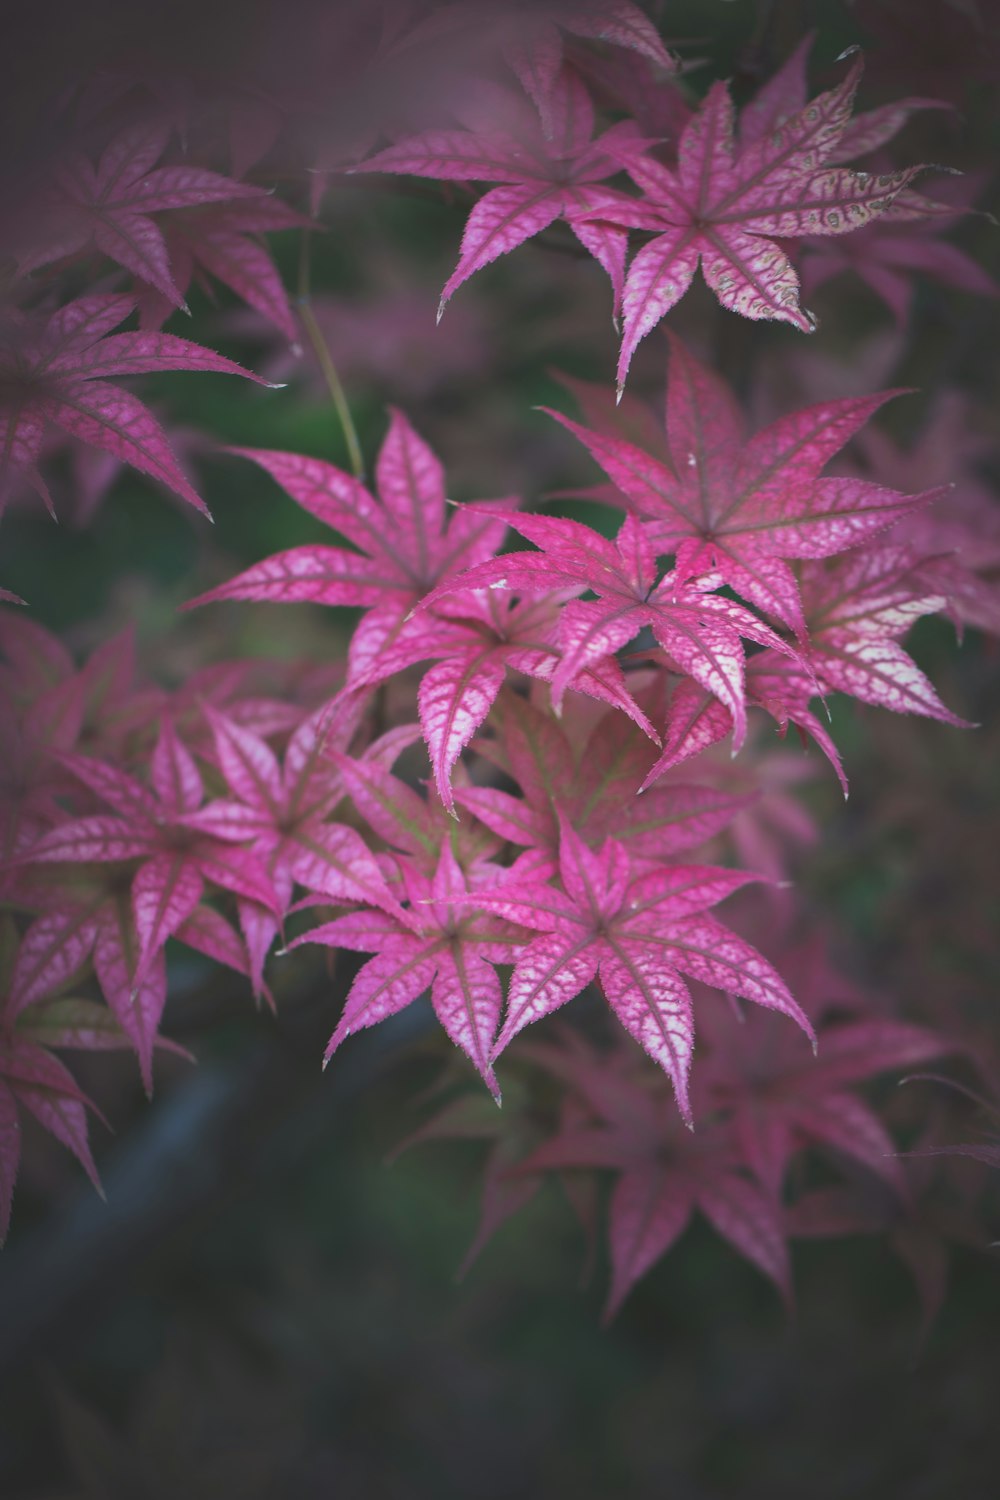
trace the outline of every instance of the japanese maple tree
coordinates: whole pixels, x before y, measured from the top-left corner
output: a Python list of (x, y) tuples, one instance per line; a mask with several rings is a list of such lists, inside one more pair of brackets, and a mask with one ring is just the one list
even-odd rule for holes
[[(908, 632), (929, 615), (999, 634), (997, 514), (973, 397), (941, 389), (924, 430), (898, 357), (879, 380), (851, 370), (835, 391), (813, 352), (795, 402), (759, 377), (760, 321), (786, 324), (778, 338), (856, 336), (849, 265), (889, 304), (901, 341), (920, 326), (924, 275), (991, 299), (997, 284), (951, 233), (976, 195), (932, 197), (897, 134), (954, 124), (949, 99), (868, 88), (856, 47), (834, 61), (823, 37), (802, 36), (764, 81), (699, 79), (632, 0), (577, 0), (533, 6), (384, 0), (318, 24), (300, 91), (275, 69), (211, 84), (118, 61), (70, 80), (49, 106), (55, 143), (12, 188), (0, 314), (0, 507), (80, 482), (80, 446), (101, 456), (82, 514), (100, 528), (96, 500), (126, 468), (223, 521), (174, 594), (188, 612), (175, 648), (158, 614), (140, 650), (101, 621), (64, 639), (18, 608), (16, 548), (0, 621), (0, 1234), (6, 1233), (29, 1115), (99, 1183), (87, 1119), (99, 1111), (59, 1053), (132, 1049), (147, 1094), (172, 1027), (172, 994), (184, 965), (227, 971), (280, 1013), (292, 972), (322, 1007), (332, 1090), (358, 1033), (428, 1000), (459, 1077), (482, 1097), (448, 1102), (417, 1136), (474, 1135), (490, 1143), (477, 1248), (554, 1173), (591, 1227), (594, 1180), (609, 1172), (610, 1316), (699, 1214), (792, 1303), (791, 1239), (879, 1221), (901, 1242), (922, 1211), (901, 1147), (917, 1137), (878, 1093), (879, 1081), (949, 1057), (969, 1075), (987, 1063), (956, 1013), (929, 1018), (840, 974), (835, 906), (809, 884), (833, 816), (824, 800), (859, 761), (839, 700), (969, 728), (961, 688), (936, 686)], [(498, 441), (489, 424), (525, 321), (503, 310), (481, 384), (411, 383), (428, 397), (412, 416), (356, 390), (311, 302), (313, 279), (337, 283), (348, 212), (427, 195), (460, 252), (439, 299), (488, 297), (492, 264), (514, 251), (506, 286), (525, 276), (538, 342), (556, 347), (577, 417), (549, 405), (529, 437)], [(226, 408), (218, 465), (196, 491), (158, 414), (123, 381), (188, 371), (297, 380), (311, 359), (331, 396), (351, 466), (298, 391)], [(271, 604), (313, 606), (319, 660), (286, 660), (283, 617)], [(419, 358), (435, 361), (429, 272)], [(810, 96), (809, 57), (835, 68), (832, 87)], [(251, 346), (245, 365), (210, 346), (241, 335)], [(823, 324), (801, 304), (802, 286), (833, 310)], [(198, 414), (189, 451), (213, 461)], [(686, 299), (698, 268), (716, 299)], [(993, 1165), (994, 1143), (952, 1148)], [(616, 372), (606, 323), (621, 321)], [(781, 743), (792, 725), (812, 757)], [(219, 660), (235, 634), (242, 659)]]

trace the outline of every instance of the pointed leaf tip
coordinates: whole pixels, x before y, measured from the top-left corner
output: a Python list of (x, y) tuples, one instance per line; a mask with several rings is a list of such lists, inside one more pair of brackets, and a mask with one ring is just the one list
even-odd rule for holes
[(836, 57), (835, 61), (840, 62), (852, 56), (860, 54), (862, 51), (860, 44), (852, 44), (846, 48)]

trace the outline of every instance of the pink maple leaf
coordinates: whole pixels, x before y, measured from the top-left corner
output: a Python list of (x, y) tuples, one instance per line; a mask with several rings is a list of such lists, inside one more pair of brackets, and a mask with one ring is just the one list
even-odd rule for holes
[[(804, 744), (807, 735), (815, 741), (832, 765), (847, 796), (847, 783), (837, 749), (824, 723), (810, 710), (810, 702), (821, 693), (821, 686), (809, 665), (800, 658), (768, 649), (754, 654), (746, 664), (746, 705), (763, 709), (775, 720), (783, 738), (790, 723), (796, 725)], [(644, 792), (668, 770), (707, 750), (728, 735), (733, 727), (733, 715), (725, 703), (692, 677), (684, 677), (672, 687), (666, 709), (660, 756), (650, 768), (640, 790)], [(642, 652), (632, 655), (657, 658), (663, 654)], [(666, 662), (670, 670), (677, 671), (676, 664)]]
[(466, 819), (457, 825), (446, 815), (454, 813), (433, 790), (427, 798), (389, 769), (389, 765), (407, 744), (400, 732), (391, 732), (380, 741), (376, 741), (359, 760), (331, 750), (345, 789), (356, 810), (393, 852), (401, 851), (420, 874), (433, 879), (443, 844), (449, 844), (461, 868), (470, 872), (495, 856), (503, 840), (476, 819)]
[(21, 1159), (21, 1130), (19, 1112), (23, 1110), (34, 1116), (44, 1129), (74, 1154), (99, 1192), (100, 1183), (88, 1140), (87, 1109), (97, 1112), (64, 1064), (52, 1055), (45, 1043), (61, 1047), (95, 1046), (95, 1038), (66, 1024), (40, 1036), (29, 1025), (19, 1025), (17, 996), (19, 947), (10, 917), (0, 923), (0, 1246), (4, 1242), (10, 1222), (12, 1198)]
[(183, 297), (164, 236), (154, 214), (237, 198), (264, 197), (263, 190), (187, 163), (157, 167), (172, 134), (169, 126), (141, 123), (121, 129), (106, 148), (96, 166), (82, 153), (60, 163), (54, 171), (35, 220), (35, 245), (18, 257), (20, 274), (93, 246), (160, 294), (172, 308), (183, 306)]
[[(237, 200), (184, 209), (166, 215), (162, 227), (173, 280), (182, 295), (194, 279), (204, 282), (212, 275), (292, 340), (298, 338), (298, 329), (280, 274), (259, 236), (265, 233), (292, 228), (303, 230), (316, 227), (313, 221), (294, 211), (279, 199), (262, 195), (248, 197), (245, 185), (233, 184), (243, 191), (232, 196)], [(155, 284), (139, 294), (139, 320), (143, 328), (159, 328), (175, 307)]]
[(819, 1026), (817, 1056), (795, 1045), (794, 1035), (759, 1012), (742, 1021), (716, 1007), (705, 1027), (710, 1052), (703, 1079), (713, 1101), (728, 1113), (739, 1154), (767, 1191), (779, 1195), (791, 1156), (805, 1146), (817, 1146), (857, 1161), (901, 1193), (904, 1187), (891, 1136), (875, 1112), (852, 1088), (881, 1073), (908, 1068), (953, 1050), (953, 1042), (922, 1027), (873, 1016)]
[(46, 318), (37, 315), (11, 314), (0, 328), (0, 508), (16, 482), (27, 481), (53, 509), (37, 464), (47, 425), (54, 424), (74, 438), (101, 450), (155, 478), (207, 515), (207, 509), (178, 466), (164, 432), (148, 407), (107, 378), (175, 370), (212, 371), (243, 376), (263, 384), (267, 383), (224, 356), (174, 335), (144, 332), (111, 333), (133, 311), (134, 299), (126, 295), (92, 294), (68, 304)]
[(564, 58), (563, 31), (584, 39), (610, 43), (630, 54), (629, 61), (634, 64), (639, 58), (666, 73), (672, 73), (676, 66), (653, 24), (633, 0), (577, 0), (574, 4), (537, 4), (509, 20), (504, 49), (508, 62), (539, 109), (547, 134), (556, 136), (558, 128), (558, 81)]
[(352, 913), (315, 928), (290, 945), (309, 943), (376, 953), (357, 974), (325, 1054), (327, 1061), (348, 1035), (397, 1013), (430, 988), (433, 1010), (452, 1041), (468, 1055), (498, 1102), (501, 1096), (492, 1066), (492, 1046), (502, 1007), (502, 989), (494, 964), (513, 962), (526, 934), (515, 923), (474, 908), (464, 899), (485, 881), (496, 880), (496, 870), (463, 875), (447, 842), (443, 844), (434, 876), (429, 879), (404, 860), (399, 862), (413, 920), (407, 926), (384, 910)]
[(62, 887), (57, 877), (45, 903), (47, 910), (24, 939), (34, 964), (33, 993), (46, 994), (66, 964), (78, 966), (91, 952), (100, 987), (138, 1053), (147, 1090), (151, 1089), (152, 1049), (167, 995), (163, 947), (195, 913), (210, 885), (277, 912), (278, 898), (262, 862), (188, 822), (204, 800), (203, 782), (193, 758), (165, 719), (151, 759), (149, 788), (111, 763), (73, 753), (60, 756), (61, 763), (109, 812), (67, 819), (41, 836), (20, 858), (30, 866), (125, 866), (128, 875), (92, 881), (69, 879)]
[(560, 813), (591, 849), (612, 834), (624, 844), (636, 872), (694, 847), (715, 835), (754, 800), (752, 795), (736, 795), (710, 786), (674, 783), (638, 796), (656, 754), (647, 737), (621, 720), (619, 713), (605, 714), (577, 748), (559, 724), (528, 701), (513, 698), (501, 706), (499, 740), (479, 742), (479, 752), (495, 760), (520, 784), (520, 797), (492, 787), (470, 786), (458, 789), (456, 801), (504, 839), (558, 856)]
[(609, 837), (598, 853), (590, 851), (568, 823), (561, 820), (558, 887), (531, 874), (513, 874), (500, 887), (475, 895), (475, 904), (541, 934), (520, 954), (508, 990), (506, 1017), (493, 1052), (494, 1059), (524, 1027), (560, 1008), (599, 976), (606, 999), (623, 1026), (670, 1077), (682, 1117), (693, 1123), (687, 1085), (694, 1039), (693, 1007), (682, 973), (790, 1016), (812, 1037), (812, 1028), (773, 968), (757, 951), (706, 913), (708, 909), (756, 877), (744, 872), (704, 866), (664, 866), (635, 875), (624, 844)]
[(629, 268), (624, 295), (624, 327), (617, 385), (622, 388), (636, 346), (686, 292), (700, 263), (706, 281), (724, 306), (752, 319), (778, 319), (810, 332), (816, 323), (799, 305), (799, 278), (777, 239), (851, 232), (882, 213), (923, 168), (918, 167), (877, 175), (855, 172), (836, 165), (863, 67), (857, 58), (838, 87), (818, 97), (764, 136), (738, 147), (734, 142), (734, 110), (727, 86), (716, 82), (680, 138), (676, 172), (650, 157), (623, 163), (645, 196), (641, 201), (612, 199), (595, 214), (621, 226), (652, 230), (656, 236), (635, 255)]
[(590, 589), (598, 596), (596, 602), (572, 601), (562, 607), (559, 637), (562, 658), (552, 677), (552, 700), (558, 712), (566, 686), (586, 668), (614, 654), (647, 626), (679, 671), (692, 677), (731, 711), (736, 749), (745, 738), (744, 654), (740, 636), (790, 654), (796, 653), (746, 607), (712, 592), (722, 581), (716, 573), (692, 581), (670, 572), (657, 581), (656, 550), (641, 522), (628, 515), (614, 543), (574, 520), (516, 513), (508, 518), (509, 525), (541, 550), (508, 554), (471, 568), (438, 588), (425, 603), (432, 605), (458, 588), (504, 588), (519, 592), (551, 588)]
[(861, 441), (867, 462), (880, 481), (906, 485), (919, 475), (921, 481), (954, 482), (954, 486), (933, 506), (907, 516), (894, 530), (893, 541), (905, 543), (918, 555), (917, 571), (931, 591), (946, 596), (948, 615), (960, 626), (967, 624), (1000, 635), (1000, 591), (996, 585), (1000, 566), (1000, 509), (993, 487), (977, 471), (978, 464), (992, 456), (993, 442), (970, 425), (967, 401), (956, 391), (944, 393), (932, 404), (915, 444), (903, 452), (883, 430), (872, 428)]
[(430, 130), (383, 150), (352, 171), (381, 171), (448, 180), (501, 183), (481, 197), (470, 213), (464, 231), (459, 262), (442, 291), (438, 317), (450, 297), (473, 273), (563, 218), (613, 281), (616, 314), (622, 298), (627, 235), (618, 225), (581, 218), (609, 195), (595, 195), (595, 185), (620, 172), (624, 163), (639, 153), (643, 144), (632, 121), (615, 125), (593, 140), (594, 110), (585, 85), (570, 69), (563, 68), (545, 89), (547, 133), (524, 100), (498, 87), (478, 86), (491, 108), (483, 109), (477, 99), (474, 130)]
[(854, 271), (888, 307), (899, 325), (906, 325), (912, 304), (912, 273), (920, 273), (971, 295), (996, 297), (1000, 290), (994, 278), (958, 246), (934, 237), (942, 226), (939, 220), (926, 226), (906, 222), (901, 225), (888, 218), (868, 226), (846, 241), (822, 241), (814, 247), (807, 242), (801, 269), (803, 285), (808, 294), (844, 272)]
[[(651, 20), (633, 0), (533, 0), (530, 6), (512, 6), (505, 0), (470, 0), (466, 3), (435, 7), (414, 25), (406, 25), (410, 18), (405, 8), (383, 20), (383, 39), (388, 54), (426, 44), (439, 51), (441, 40), (455, 33), (475, 36), (474, 52), (490, 62), (497, 46), (534, 102), (549, 133), (553, 133), (549, 102), (566, 60), (564, 32), (579, 39), (603, 42), (628, 53), (633, 64), (640, 58), (669, 74), (676, 66)], [(457, 54), (459, 66), (469, 67), (469, 52)], [(454, 70), (457, 58), (450, 58)]]
[[(461, 753), (486, 718), (502, 686), (508, 669), (551, 682), (560, 670), (560, 653), (556, 643), (559, 596), (544, 591), (524, 595), (517, 600), (493, 590), (465, 590), (441, 596), (437, 611), (420, 610), (404, 626), (396, 640), (385, 648), (359, 680), (369, 686), (419, 661), (441, 658), (422, 678), (418, 692), (418, 711), (439, 795), (449, 812), (455, 812), (450, 777)], [(628, 692), (621, 669), (614, 660), (593, 660), (570, 677), (566, 687), (618, 707), (654, 739), (656, 730)]]
[(19, 1108), (34, 1116), (47, 1132), (73, 1153), (99, 1192), (100, 1183), (88, 1140), (86, 1110), (95, 1108), (80, 1089), (69, 1070), (45, 1048), (0, 1026), (0, 1246), (5, 1239), (10, 1220), (13, 1192), (21, 1157), (21, 1136)]
[(353, 634), (349, 654), (350, 681), (361, 681), (398, 634), (410, 612), (434, 586), (470, 564), (492, 556), (503, 537), (505, 522), (471, 505), (448, 511), (442, 465), (402, 414), (395, 410), (376, 464), (377, 498), (357, 479), (323, 461), (289, 453), (236, 449), (268, 471), (300, 506), (348, 539), (354, 550), (326, 545), (306, 545), (276, 554), (189, 603), (186, 607), (226, 599), (356, 606), (368, 610)]
[(204, 708), (212, 731), (215, 757), (232, 796), (213, 800), (188, 815), (186, 825), (232, 845), (251, 845), (253, 861), (261, 863), (277, 899), (273, 904), (248, 891), (238, 894), (239, 918), (250, 955), (255, 991), (263, 992), (263, 964), (291, 901), (295, 882), (334, 901), (363, 901), (394, 914), (400, 909), (375, 859), (356, 829), (330, 819), (343, 794), (340, 771), (331, 754), (347, 744), (357, 724), (357, 701), (343, 700), (337, 705), (324, 704), (303, 720), (290, 738), (281, 762), (263, 737), (216, 709)]
[[(100, 1051), (127, 1049), (131, 1042), (111, 1010), (101, 1003), (57, 993), (78, 975), (82, 962), (78, 955), (53, 955), (55, 963), (39, 984), (38, 956), (30, 928), (19, 944), (9, 917), (0, 924), (0, 1242), (2, 1246), (10, 1220), (11, 1200), (20, 1162), (21, 1138), (18, 1107), (33, 1115), (42, 1127), (77, 1157), (98, 1192), (102, 1192), (89, 1145), (86, 1112), (100, 1113), (51, 1050)], [(159, 1038), (159, 1045), (183, 1054), (178, 1046)]]
[[(0, 718), (0, 855), (11, 855), (64, 816), (57, 799), (66, 789), (66, 777), (52, 753), (74, 749), (82, 727), (86, 703), (84, 678), (67, 662), (67, 671), (50, 684), (36, 675), (28, 702), (18, 702), (16, 669), (8, 670), (4, 684), (6, 711)], [(13, 621), (6, 614), (0, 617), (0, 652), (9, 657)]]
[(842, 691), (862, 701), (901, 712), (921, 714), (964, 728), (969, 724), (943, 705), (930, 681), (898, 642), (919, 617), (944, 610), (946, 598), (933, 594), (914, 567), (915, 557), (905, 548), (886, 544), (827, 563), (809, 562), (801, 564), (800, 581), (810, 638), (804, 654), (820, 683), (832, 691)]
[(588, 430), (557, 413), (549, 413), (581, 440), (611, 479), (631, 512), (640, 518), (657, 551), (676, 554), (676, 578), (681, 582), (714, 572), (739, 595), (802, 635), (806, 629), (796, 579), (785, 558), (827, 557), (856, 546), (942, 492), (938, 489), (910, 497), (861, 478), (822, 478), (821, 469), (895, 392), (824, 403), (779, 419), (748, 440), (741, 413), (727, 385), (672, 336), (666, 411), (667, 452), (663, 460), (620, 438)]
[(773, 1281), (787, 1303), (791, 1298), (791, 1278), (781, 1204), (745, 1174), (730, 1132), (715, 1118), (694, 1135), (680, 1127), (678, 1116), (659, 1091), (653, 1090), (619, 1048), (604, 1054), (577, 1040), (571, 1048), (533, 1044), (527, 1056), (565, 1082), (586, 1107), (584, 1115), (575, 1114), (512, 1170), (517, 1176), (548, 1171), (610, 1170), (616, 1174), (607, 1215), (612, 1278), (604, 1319), (613, 1317), (634, 1285), (676, 1243), (698, 1211), (725, 1241)]
[[(764, 83), (750, 102), (741, 110), (738, 125), (740, 142), (745, 147), (752, 145), (777, 130), (806, 107), (808, 101), (807, 62), (815, 40), (815, 32), (809, 31), (771, 78)], [(947, 101), (935, 97), (908, 96), (862, 112), (848, 122), (838, 140), (831, 159), (839, 162), (870, 154), (891, 141), (913, 113), (926, 110), (950, 110), (954, 107)]]

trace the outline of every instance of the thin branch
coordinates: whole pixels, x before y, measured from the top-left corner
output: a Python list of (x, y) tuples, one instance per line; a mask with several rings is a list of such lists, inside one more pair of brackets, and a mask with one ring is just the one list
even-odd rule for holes
[(303, 230), (300, 246), (299, 283), (297, 302), (301, 319), (326, 382), (345, 439), (352, 471), (356, 479), (364, 480), (364, 462), (360, 442), (347, 399), (328, 346), (311, 306), (310, 293), (310, 230)]

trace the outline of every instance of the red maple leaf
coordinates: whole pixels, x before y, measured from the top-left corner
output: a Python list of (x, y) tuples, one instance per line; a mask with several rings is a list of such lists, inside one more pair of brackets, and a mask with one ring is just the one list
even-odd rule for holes
[[(419, 610), (357, 680), (369, 686), (415, 663), (443, 657), (423, 675), (418, 692), (418, 710), (438, 792), (447, 810), (455, 812), (450, 777), (461, 753), (486, 718), (502, 686), (508, 668), (545, 681), (552, 681), (560, 669), (560, 652), (556, 642), (559, 620), (559, 596), (550, 592), (524, 593), (518, 600), (494, 590), (467, 590), (441, 596), (436, 610)], [(590, 661), (567, 682), (567, 687), (618, 707), (655, 739), (653, 726), (628, 692), (621, 669), (613, 659)]]
[(492, 787), (470, 786), (458, 789), (455, 799), (501, 837), (557, 857), (560, 813), (591, 849), (612, 834), (624, 844), (636, 871), (695, 847), (716, 834), (754, 800), (753, 794), (737, 795), (705, 785), (675, 783), (638, 795), (657, 753), (643, 733), (623, 722), (618, 712), (603, 715), (586, 739), (575, 742), (553, 718), (529, 702), (518, 698), (499, 701), (499, 740), (478, 742), (480, 753), (495, 761), (520, 785), (520, 797)]
[(359, 760), (335, 751), (329, 752), (339, 771), (343, 785), (356, 810), (392, 851), (405, 854), (408, 862), (423, 876), (432, 879), (437, 868), (442, 847), (449, 844), (461, 868), (469, 871), (497, 855), (503, 840), (477, 820), (468, 818), (456, 823), (452, 807), (447, 807), (432, 787), (427, 798), (388, 768), (401, 752), (412, 744), (416, 733), (408, 726), (401, 726), (374, 743)]
[(827, 563), (809, 562), (801, 564), (800, 581), (809, 636), (804, 654), (820, 683), (832, 691), (842, 691), (860, 700), (899, 712), (921, 714), (964, 728), (969, 724), (943, 705), (932, 684), (898, 642), (919, 617), (945, 609), (945, 596), (933, 594), (914, 566), (915, 559), (908, 549), (886, 544)]
[(779, 1195), (791, 1155), (806, 1145), (819, 1146), (838, 1159), (846, 1155), (889, 1183), (898, 1192), (904, 1191), (894, 1143), (875, 1111), (852, 1088), (881, 1073), (906, 1068), (953, 1051), (953, 1042), (924, 1028), (885, 1018), (865, 1016), (845, 1022), (821, 1025), (817, 1015), (818, 1045), (816, 1057), (795, 1043), (794, 1035), (760, 1012), (744, 1021), (716, 1007), (705, 1024), (710, 1053), (702, 1079), (713, 1101), (728, 1113), (740, 1156), (768, 1192)]
[(38, 314), (10, 313), (0, 327), (0, 510), (15, 484), (25, 481), (40, 494), (51, 512), (52, 503), (37, 465), (47, 424), (54, 424), (74, 438), (104, 451), (155, 478), (207, 515), (207, 509), (178, 466), (164, 432), (149, 409), (133, 395), (108, 382), (108, 378), (174, 370), (212, 371), (237, 375), (268, 384), (228, 358), (174, 335), (148, 332), (111, 333), (133, 311), (134, 299), (127, 295), (93, 294), (68, 304), (46, 318)]
[(481, 866), (464, 875), (447, 844), (443, 844), (434, 877), (428, 879), (403, 858), (399, 862), (413, 920), (407, 925), (383, 911), (365, 911), (337, 918), (308, 932), (289, 946), (311, 943), (376, 953), (358, 972), (326, 1051), (327, 1060), (349, 1034), (394, 1015), (429, 989), (435, 1013), (451, 1040), (469, 1056), (499, 1103), (500, 1093), (492, 1066), (492, 1046), (502, 1007), (502, 987), (493, 965), (513, 962), (526, 934), (515, 923), (474, 908), (465, 897), (497, 880), (497, 869)]
[[(179, 935), (204, 899), (206, 884), (276, 911), (279, 901), (261, 861), (188, 823), (205, 797), (201, 776), (193, 759), (166, 719), (151, 758), (148, 788), (117, 766), (93, 757), (64, 753), (59, 760), (81, 786), (113, 812), (66, 818), (40, 837), (20, 857), (29, 867), (56, 866), (52, 882), (31, 893), (45, 911), (29, 930), (22, 947), (32, 958), (32, 995), (44, 996), (62, 975), (79, 967), (91, 953), (101, 989), (138, 1053), (147, 1090), (151, 1090), (152, 1050), (166, 998), (166, 976), (163, 953), (167, 938)], [(110, 873), (94, 872), (92, 866), (112, 866)]]
[(281, 762), (262, 736), (215, 709), (204, 709), (212, 730), (215, 758), (233, 797), (212, 800), (186, 817), (186, 825), (231, 845), (251, 845), (253, 858), (265, 870), (277, 897), (274, 905), (249, 892), (238, 893), (239, 918), (250, 955), (255, 991), (263, 992), (263, 966), (282, 919), (290, 906), (295, 882), (334, 901), (364, 901), (392, 913), (400, 909), (375, 859), (356, 830), (330, 817), (343, 798), (340, 770), (331, 755), (349, 742), (357, 723), (358, 700), (343, 699), (335, 705), (325, 704), (305, 718), (290, 737)]
[(157, 166), (167, 147), (172, 132), (169, 126), (140, 123), (118, 131), (95, 165), (81, 153), (57, 165), (32, 222), (33, 246), (18, 256), (20, 274), (86, 249), (91, 245), (155, 290), (174, 308), (185, 305), (164, 236), (154, 214), (237, 198), (265, 197), (263, 190), (187, 163)]
[(616, 1174), (609, 1204), (608, 1231), (612, 1278), (604, 1319), (614, 1317), (631, 1288), (680, 1238), (696, 1211), (700, 1211), (722, 1238), (773, 1281), (787, 1303), (791, 1298), (790, 1267), (781, 1205), (745, 1174), (731, 1135), (717, 1118), (693, 1134), (682, 1128), (676, 1112), (620, 1048), (604, 1054), (575, 1037), (558, 1046), (535, 1044), (523, 1054), (564, 1082), (585, 1107), (583, 1116), (575, 1114), (510, 1172), (514, 1179), (544, 1171), (610, 1170)]
[(549, 413), (582, 441), (616, 486), (615, 498), (645, 523), (644, 531), (659, 552), (676, 554), (676, 576), (681, 582), (714, 572), (739, 595), (802, 635), (806, 629), (796, 579), (785, 558), (826, 557), (857, 546), (943, 492), (939, 489), (909, 497), (862, 478), (821, 478), (821, 470), (894, 392), (819, 404), (779, 419), (748, 440), (742, 415), (727, 385), (672, 336), (666, 411), (666, 448), (663, 460), (624, 440), (586, 429), (555, 412)]
[(959, 391), (944, 392), (931, 405), (916, 442), (903, 452), (881, 428), (871, 428), (863, 436), (861, 446), (869, 465), (880, 481), (906, 486), (915, 480), (954, 484), (940, 501), (905, 518), (894, 530), (892, 541), (905, 544), (917, 556), (916, 571), (931, 593), (945, 596), (948, 616), (960, 627), (967, 624), (1000, 636), (1000, 589), (996, 586), (1000, 564), (1000, 511), (993, 488), (977, 468), (992, 455), (994, 443), (973, 425), (967, 399)]
[(481, 80), (474, 109), (467, 111), (476, 128), (469, 130), (430, 130), (389, 147), (351, 171), (382, 171), (444, 180), (496, 182), (502, 184), (482, 196), (470, 212), (464, 231), (459, 262), (443, 290), (437, 316), (453, 293), (473, 273), (547, 228), (558, 218), (566, 219), (585, 248), (597, 259), (612, 280), (617, 314), (623, 290), (627, 234), (612, 223), (585, 220), (581, 217), (608, 194), (595, 195), (594, 186), (617, 174), (644, 145), (632, 121), (615, 125), (593, 140), (594, 110), (585, 85), (570, 69), (564, 67), (544, 89), (546, 130), (522, 98)]
[(552, 677), (552, 701), (558, 712), (566, 688), (584, 669), (613, 655), (647, 626), (679, 672), (690, 676), (729, 708), (734, 728), (734, 748), (738, 749), (746, 734), (743, 637), (794, 656), (795, 652), (747, 608), (712, 591), (722, 582), (716, 573), (691, 581), (674, 572), (658, 577), (655, 548), (641, 522), (628, 515), (614, 543), (577, 521), (518, 513), (507, 517), (509, 525), (541, 550), (508, 554), (474, 567), (442, 585), (424, 602), (432, 606), (457, 589), (486, 587), (536, 592), (544, 588), (591, 589), (598, 596), (595, 602), (575, 600), (563, 606), (559, 624), (560, 661)]
[(323, 461), (289, 453), (235, 450), (266, 468), (298, 504), (346, 538), (355, 550), (327, 545), (306, 545), (276, 554), (189, 603), (186, 607), (226, 599), (360, 606), (368, 611), (353, 633), (348, 657), (351, 680), (360, 682), (394, 640), (411, 611), (436, 584), (473, 562), (492, 556), (503, 537), (506, 522), (469, 505), (448, 512), (442, 466), (402, 414), (395, 410), (376, 464), (377, 498), (357, 479)]
[[(40, 978), (31, 928), (19, 944), (10, 917), (0, 922), (0, 1246), (4, 1240), (9, 1223), (12, 1195), (21, 1159), (21, 1136), (18, 1108), (25, 1110), (78, 1158), (99, 1193), (100, 1184), (89, 1145), (86, 1112), (100, 1113), (51, 1050), (101, 1051), (126, 1049), (132, 1044), (111, 1010), (100, 1002), (60, 994), (79, 974), (83, 961), (78, 952)], [(158, 1045), (182, 1053), (175, 1045), (160, 1038)]]
[(584, 39), (610, 43), (630, 54), (630, 63), (641, 58), (667, 73), (673, 72), (676, 66), (653, 24), (633, 0), (577, 0), (572, 4), (536, 4), (520, 13), (505, 17), (507, 34), (504, 49), (509, 63), (539, 108), (548, 133), (556, 134), (549, 113), (552, 97), (564, 56), (563, 31)]
[[(162, 226), (173, 280), (183, 295), (195, 279), (207, 284), (207, 276), (213, 276), (264, 317), (277, 326), (289, 341), (300, 335), (280, 274), (259, 236), (272, 231), (315, 228), (313, 221), (294, 211), (279, 199), (262, 195), (249, 198), (245, 192), (232, 201), (175, 211), (165, 216)], [(175, 307), (155, 284), (139, 293), (139, 319), (143, 328), (159, 328)]]
[(878, 175), (856, 172), (831, 164), (839, 158), (862, 68), (857, 58), (841, 84), (782, 121), (772, 131), (738, 147), (734, 142), (735, 114), (727, 86), (716, 82), (680, 138), (676, 172), (650, 157), (623, 163), (645, 197), (627, 204), (611, 196), (597, 214), (615, 224), (654, 231), (655, 237), (636, 254), (629, 267), (624, 296), (624, 328), (617, 383), (622, 388), (635, 347), (688, 290), (699, 263), (707, 282), (724, 306), (749, 318), (784, 320), (808, 333), (816, 323), (799, 305), (799, 281), (791, 262), (776, 240), (806, 235), (842, 234), (861, 227), (883, 212), (923, 168), (917, 167)]
[[(18, 943), (12, 922), (6, 917), (0, 925), (0, 1247), (9, 1229), (13, 1192), (21, 1161), (20, 1110), (30, 1113), (51, 1135), (74, 1154), (99, 1192), (100, 1183), (88, 1140), (87, 1109), (98, 1113), (64, 1064), (51, 1053), (49, 1046), (91, 1048), (115, 1044), (105, 1021), (110, 1015), (103, 1007), (79, 1001), (59, 1002), (26, 1008), (19, 994)], [(127, 1044), (117, 1027), (117, 1045)]]
[(540, 934), (519, 956), (508, 990), (506, 1017), (493, 1051), (494, 1059), (524, 1027), (560, 1008), (599, 976), (606, 999), (623, 1026), (670, 1076), (681, 1115), (691, 1124), (688, 1081), (694, 1038), (693, 1008), (682, 973), (790, 1016), (812, 1037), (812, 1027), (766, 958), (708, 914), (706, 910), (756, 877), (745, 872), (702, 866), (664, 866), (635, 874), (623, 843), (609, 837), (598, 853), (591, 852), (568, 823), (561, 820), (558, 887), (532, 870), (513, 871), (500, 887), (476, 894), (474, 904)]

